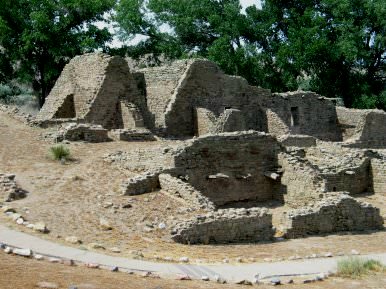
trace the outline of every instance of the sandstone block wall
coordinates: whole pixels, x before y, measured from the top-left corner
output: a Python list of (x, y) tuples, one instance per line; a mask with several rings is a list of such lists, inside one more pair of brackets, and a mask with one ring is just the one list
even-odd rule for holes
[(297, 156), (284, 153), (279, 154), (279, 163), (283, 171), (283, 174), (281, 178), (281, 190), (278, 194), (277, 198), (283, 200), (285, 204), (291, 207), (297, 208), (305, 206), (308, 204), (320, 199), (325, 191), (325, 181), (319, 176), (317, 171), (313, 167), (308, 165)]
[(383, 229), (383, 219), (380, 215), (379, 209), (374, 207), (369, 204), (361, 203), (346, 194), (330, 194), (320, 201), (314, 204), (314, 206), (295, 210), (286, 213), (283, 217), (283, 226), (281, 230), (287, 238), (297, 238), (309, 235), (323, 234), (342, 231), (358, 231), (379, 229)]
[(99, 124), (108, 129), (113, 128), (122, 128), (131, 119), (128, 119), (128, 112), (122, 114), (121, 101), (125, 101), (134, 104), (142, 114), (147, 115), (147, 109), (146, 100), (138, 87), (137, 81), (130, 72), (129, 68), (125, 60), (119, 57), (113, 57), (100, 53), (91, 53), (76, 57), (67, 64), (52, 90), (47, 98), (45, 103), (38, 116), (38, 120), (44, 122), (51, 121), (55, 122), (55, 119), (78, 119), (88, 123)]
[(299, 134), (312, 136), (321, 140), (334, 141), (338, 141), (342, 140), (341, 131), (337, 124), (337, 115), (334, 104), (330, 101), (312, 92), (297, 91), (285, 93), (275, 94), (267, 96), (259, 96), (259, 104), (267, 113), (268, 132), (279, 136), (289, 134)]
[(179, 153), (175, 155), (174, 160), (175, 167), (194, 188), (198, 190), (218, 206), (232, 202), (246, 200), (257, 200), (261, 201), (270, 200), (274, 197), (274, 193), (277, 189), (278, 184), (271, 179), (265, 176), (266, 172), (277, 170), (277, 155), (280, 149), (276, 140), (271, 136), (264, 133), (254, 132), (239, 132), (237, 133), (227, 133), (211, 136), (206, 136), (194, 139)]
[(157, 190), (160, 186), (158, 177), (160, 172), (155, 171), (153, 172), (147, 172), (129, 179), (121, 184), (121, 192), (125, 195), (138, 195), (153, 192)]
[(372, 189), (374, 193), (382, 194), (386, 195), (386, 155), (384, 155), (383, 158), (375, 158), (371, 159), (371, 170), (370, 168), (371, 173), (370, 173), (372, 180)]
[(272, 216), (264, 209), (252, 208), (254, 209), (237, 209), (221, 210), (204, 215), (197, 216), (194, 219), (182, 222), (175, 227), (172, 232), (172, 239), (177, 242), (187, 244), (231, 243), (234, 242), (250, 242), (267, 241), (273, 239)]
[(156, 139), (153, 134), (149, 130), (145, 129), (119, 129), (115, 130), (111, 130), (110, 134), (111, 138), (115, 140), (132, 142), (145, 141), (155, 141)]
[(71, 141), (77, 141), (96, 142), (94, 143), (102, 142), (106, 142), (112, 140), (108, 136), (108, 131), (99, 125), (81, 124), (71, 123), (69, 124), (65, 124), (60, 130), (59, 134), (61, 134), (63, 139)]
[(293, 135), (287, 134), (289, 135), (284, 135), (278, 138), (278, 140), (283, 146), (288, 147), (292, 147), (290, 146), (297, 147), (309, 147), (316, 146), (316, 140), (314, 137), (305, 135)]
[(197, 135), (197, 122), (195, 118), (196, 108), (198, 107), (210, 110), (217, 119), (227, 109), (237, 109), (241, 111), (244, 119), (241, 125), (248, 129), (266, 131), (266, 118), (264, 113), (257, 104), (257, 95), (270, 95), (270, 91), (251, 86), (249, 86), (246, 80), (240, 77), (225, 75), (216, 64), (206, 60), (193, 60), (188, 62), (188, 65), (165, 111), (165, 125), (168, 134), (176, 136), (188, 136)]
[(187, 202), (191, 206), (199, 209), (214, 210), (215, 206), (210, 200), (195, 189), (188, 183), (178, 178), (174, 177), (169, 174), (159, 174), (159, 182), (162, 190), (167, 193), (175, 197), (180, 198)]
[(170, 101), (177, 92), (178, 87), (184, 79), (187, 70), (192, 61), (193, 60), (179, 60), (181, 61), (176, 61), (169, 65), (159, 67), (151, 67), (137, 70), (144, 75), (145, 85), (145, 90), (148, 108), (152, 117), (153, 125), (156, 128), (165, 128), (165, 111)]
[(379, 110), (359, 110), (336, 107), (339, 123), (343, 131), (344, 141), (348, 142), (347, 147), (371, 148), (382, 148), (386, 147), (386, 112)]

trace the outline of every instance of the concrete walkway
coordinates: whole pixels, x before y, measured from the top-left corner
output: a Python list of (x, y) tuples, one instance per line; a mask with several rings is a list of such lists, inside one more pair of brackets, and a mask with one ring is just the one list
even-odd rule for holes
[[(20, 232), (12, 230), (0, 224), (0, 242), (12, 247), (25, 248), (29, 248), (36, 254), (66, 259), (71, 259), (76, 262), (87, 263), (95, 263), (107, 267), (119, 267), (121, 271), (135, 271), (153, 272), (165, 276), (188, 275), (192, 278), (199, 279), (203, 276), (208, 276), (211, 280), (217, 275), (228, 281), (253, 280), (254, 276), (258, 274), (262, 278), (286, 276), (307, 275), (316, 274), (336, 270), (336, 264), (339, 257), (277, 262), (273, 263), (260, 263), (233, 265), (229, 264), (199, 265), (164, 263), (160, 263), (130, 259), (105, 255), (65, 246)], [(386, 253), (381, 253), (383, 254), (360, 256), (364, 258), (370, 258), (379, 260), (386, 265)]]

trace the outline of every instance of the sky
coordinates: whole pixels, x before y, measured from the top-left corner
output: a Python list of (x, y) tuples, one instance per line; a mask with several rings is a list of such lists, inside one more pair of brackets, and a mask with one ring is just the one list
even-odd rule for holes
[[(259, 8), (261, 8), (261, 0), (240, 0), (240, 3), (243, 9), (244, 12), (245, 8), (250, 6), (255, 5)], [(116, 37), (115, 36), (111, 44), (109, 45), (112, 47), (118, 47), (122, 46), (122, 42)], [(131, 44), (135, 44), (144, 39), (144, 37), (139, 35), (138, 36), (131, 40)], [(106, 27), (104, 24), (100, 23), (98, 24), (96, 24), (100, 27)], [(109, 30), (111, 30), (111, 32), (114, 32), (114, 29), (110, 26), (109, 25)]]

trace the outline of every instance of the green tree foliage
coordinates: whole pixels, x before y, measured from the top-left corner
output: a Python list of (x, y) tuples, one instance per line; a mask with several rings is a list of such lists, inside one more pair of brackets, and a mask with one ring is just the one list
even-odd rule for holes
[(0, 82), (14, 77), (22, 81), (32, 83), (35, 91), (39, 94), (40, 104), (44, 103), (45, 98), (54, 84), (66, 62), (76, 55), (94, 50), (98, 48), (105, 48), (104, 44), (111, 39), (110, 33), (105, 29), (100, 29), (95, 26), (95, 21), (103, 20), (103, 14), (114, 6), (116, 0), (89, 0), (85, 1), (75, 0), (2, 0), (0, 7), (0, 71)]
[(383, 0), (306, 0), (298, 1), (268, 0), (264, 3), (260, 22), (254, 24), (264, 27), (269, 40), (263, 53), (267, 50), (274, 55), (276, 70), (282, 71), (282, 83), (286, 88), (293, 89), (301, 78), (310, 78), (309, 88), (329, 97), (342, 97), (347, 107), (360, 103), (357, 99), (374, 95), (379, 96), (385, 88), (386, 24), (386, 6)]
[[(386, 43), (386, 6), (383, 0), (263, 0), (262, 10), (252, 6), (246, 9), (246, 13), (242, 13), (239, 0), (120, 0), (116, 9), (116, 19), (121, 29), (121, 36), (129, 38), (137, 34), (147, 36), (146, 40), (129, 49), (130, 56), (140, 56), (151, 52), (156, 56), (162, 54), (170, 58), (180, 58), (192, 56), (209, 58), (217, 63), (228, 73), (241, 75), (253, 84), (279, 91), (293, 90), (300, 87), (315, 91), (325, 96), (342, 98), (347, 106), (379, 108), (385, 109), (385, 65)], [(160, 30), (166, 25), (170, 28), (165, 33)]]

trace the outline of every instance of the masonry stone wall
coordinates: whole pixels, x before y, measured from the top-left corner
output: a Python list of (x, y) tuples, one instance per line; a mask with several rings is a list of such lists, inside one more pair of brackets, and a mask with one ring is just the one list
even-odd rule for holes
[(359, 202), (348, 195), (341, 193), (330, 194), (312, 206), (286, 212), (283, 216), (281, 230), (287, 238), (295, 238), (304, 237), (308, 235), (313, 235), (330, 233), (342, 231), (358, 231), (379, 229), (383, 229), (383, 219), (380, 215), (379, 209), (374, 207), (369, 204)]
[(15, 180), (16, 175), (12, 174), (8, 174), (0, 173), (0, 201), (10, 202), (24, 198), (27, 196), (27, 191), (26, 191), (19, 187)]
[(54, 121), (57, 119), (76, 119), (86, 123), (99, 124), (108, 129), (126, 127), (125, 123), (129, 121), (127, 112), (122, 114), (121, 102), (125, 101), (134, 105), (142, 114), (147, 115), (147, 110), (146, 99), (138, 88), (137, 82), (132, 75), (126, 62), (123, 58), (117, 57), (113, 57), (100, 53), (91, 53), (76, 57), (67, 64), (48, 97), (38, 116), (38, 120), (42, 122)]
[(200, 209), (213, 210), (215, 209), (215, 205), (206, 197), (185, 181), (182, 180), (169, 174), (164, 173), (159, 175), (159, 182), (162, 190), (167, 193), (174, 197), (180, 198), (189, 204), (191, 207)]
[(106, 142), (112, 140), (108, 136), (108, 131), (99, 125), (81, 124), (73, 123), (69, 123), (62, 126), (59, 130), (59, 134), (62, 139), (72, 141), (82, 141), (98, 143), (101, 142)]
[(308, 166), (305, 162), (295, 155), (290, 155), (282, 152), (279, 156), (279, 163), (283, 171), (281, 179), (281, 190), (276, 198), (283, 200), (285, 204), (291, 207), (297, 208), (305, 206), (320, 199), (325, 191), (325, 181), (318, 175), (317, 171), (312, 166)]
[(248, 85), (247, 81), (240, 77), (225, 75), (216, 64), (206, 60), (191, 61), (165, 111), (165, 122), (167, 134), (177, 136), (188, 136), (197, 135), (197, 125), (195, 115), (197, 107), (210, 110), (217, 119), (227, 109), (237, 109), (242, 112), (246, 129), (252, 129), (262, 131), (266, 131), (266, 119), (265, 114), (257, 104), (257, 95), (270, 95), (270, 91)]
[(374, 193), (386, 195), (386, 155), (381, 156), (383, 157), (377, 158), (372, 158), (371, 161), (371, 167), (370, 169), (371, 173), (370, 173), (372, 180), (372, 190)]
[(341, 133), (340, 129), (337, 125), (337, 116), (334, 104), (331, 101), (312, 92), (296, 91), (297, 92), (277, 93), (267, 96), (259, 96), (259, 104), (267, 113), (268, 132), (278, 136), (289, 134), (300, 134), (312, 136), (322, 140), (333, 141), (337, 141), (341, 140)]
[(278, 138), (278, 140), (283, 146), (288, 147), (310, 147), (315, 146), (317, 145), (316, 140), (314, 137), (305, 135), (295, 135), (287, 134), (289, 135), (284, 135)]
[(239, 132), (235, 133), (226, 133), (210, 136), (205, 136), (192, 140), (182, 151), (174, 157), (174, 164), (176, 168), (194, 188), (198, 190), (218, 206), (235, 201), (250, 200), (256, 200), (263, 201), (273, 199), (278, 184), (271, 179), (265, 176), (266, 173), (277, 169), (277, 155), (280, 149), (275, 139), (271, 136), (264, 133), (254, 132)]
[(337, 111), (339, 122), (344, 134), (344, 139), (347, 143), (346, 147), (373, 148), (382, 148), (386, 147), (386, 112), (379, 110), (362, 110), (337, 107)]
[(172, 239), (177, 242), (187, 244), (207, 244), (243, 242), (250, 242), (267, 241), (273, 239), (272, 216), (266, 209), (253, 208), (251, 209), (236, 209), (220, 210), (203, 215), (197, 216), (191, 220), (185, 221), (178, 224), (172, 231)]
[(145, 81), (145, 90), (147, 101), (147, 105), (153, 120), (153, 126), (156, 128), (165, 128), (165, 111), (169, 103), (175, 94), (181, 81), (182, 81), (189, 66), (193, 62), (190, 60), (179, 60), (181, 61), (176, 61), (169, 65), (158, 67), (151, 67), (137, 70), (138, 72), (143, 73)]

